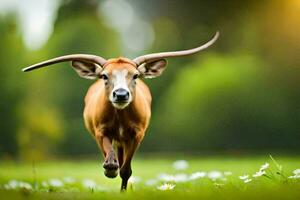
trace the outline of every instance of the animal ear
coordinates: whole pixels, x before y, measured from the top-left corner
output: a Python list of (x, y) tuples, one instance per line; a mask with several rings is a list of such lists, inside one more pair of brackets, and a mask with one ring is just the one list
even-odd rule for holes
[(102, 70), (102, 67), (96, 64), (91, 62), (79, 61), (75, 60), (77, 61), (72, 61), (72, 65), (73, 69), (77, 72), (80, 77), (88, 79), (95, 79), (99, 77)]
[(144, 78), (154, 78), (161, 75), (164, 70), (165, 70), (167, 63), (168, 62), (164, 59), (161, 59), (159, 60), (147, 63), (145, 63), (141, 64), (138, 68), (139, 72), (141, 73)]

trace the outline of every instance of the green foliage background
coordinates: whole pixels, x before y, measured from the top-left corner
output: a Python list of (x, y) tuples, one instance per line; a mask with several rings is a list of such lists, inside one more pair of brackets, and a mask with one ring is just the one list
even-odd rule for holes
[[(205, 52), (189, 57), (170, 59), (168, 68), (162, 76), (154, 80), (146, 80), (153, 94), (153, 115), (151, 125), (139, 152), (207, 152), (232, 151), (236, 152), (253, 151), (299, 152), (300, 142), (299, 126), (300, 118), (300, 41), (300, 7), (296, 0), (280, 1), (222, 1), (194, 0), (186, 2), (177, 0), (169, 1), (129, 0), (139, 14), (149, 21), (155, 33), (155, 39), (152, 47), (136, 55), (152, 52), (185, 49), (193, 47), (208, 40), (216, 30), (220, 30), (221, 36), (215, 45)], [(100, 55), (107, 58), (120, 56), (122, 47), (120, 32), (109, 26), (97, 8), (102, 1), (62, 1), (57, 14), (53, 33), (43, 48), (33, 51), (27, 49), (23, 43), (19, 26), (15, 13), (0, 17), (0, 82), (0, 129), (0, 158), (40, 159), (59, 156), (86, 156), (98, 153), (97, 146), (84, 127), (82, 118), (83, 100), (86, 90), (92, 82), (78, 77), (66, 63), (53, 68), (49, 68), (26, 74), (20, 72), (21, 68), (40, 61), (60, 55), (75, 53), (87, 53)]]

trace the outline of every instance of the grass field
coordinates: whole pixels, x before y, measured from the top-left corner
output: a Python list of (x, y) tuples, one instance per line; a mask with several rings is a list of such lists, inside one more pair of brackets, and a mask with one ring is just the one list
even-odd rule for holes
[[(109, 179), (104, 176), (100, 160), (60, 161), (35, 162), (35, 164), (29, 163), (7, 162), (1, 162), (0, 167), (0, 199), (111, 199), (204, 199), (300, 199), (300, 178), (293, 173), (299, 173), (293, 170), (300, 168), (300, 157), (276, 157), (277, 164), (267, 156), (237, 157), (195, 157), (187, 158), (176, 156), (173, 158), (145, 158), (147, 159), (136, 158), (133, 162), (133, 174), (134, 178), (130, 181), (127, 192), (123, 193), (119, 193), (120, 182), (120, 178), (113, 179)], [(185, 159), (174, 165), (175, 159)], [(171, 184), (161, 187), (165, 183)], [(253, 177), (254, 173), (258, 176)], [(291, 176), (295, 178), (287, 178)]]

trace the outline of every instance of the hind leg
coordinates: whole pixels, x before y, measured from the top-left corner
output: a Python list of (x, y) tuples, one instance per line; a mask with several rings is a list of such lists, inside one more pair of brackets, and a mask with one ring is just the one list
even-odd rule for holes
[(120, 145), (120, 146), (117, 147), (118, 160), (120, 168), (123, 164), (124, 158), (124, 147)]
[(122, 179), (121, 187), (121, 191), (123, 191), (127, 189), (127, 186), (128, 180), (130, 177), (132, 173), (131, 165), (131, 161), (135, 152), (139, 146), (141, 141), (144, 138), (142, 137), (136, 137), (131, 140), (132, 141), (127, 141), (124, 146), (124, 160), (120, 168), (120, 175)]

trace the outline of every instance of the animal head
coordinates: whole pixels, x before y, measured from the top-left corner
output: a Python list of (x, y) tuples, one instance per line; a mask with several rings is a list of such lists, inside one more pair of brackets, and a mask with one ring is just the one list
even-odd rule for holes
[(106, 92), (108, 98), (111, 102), (113, 106), (119, 109), (123, 109), (133, 101), (135, 94), (135, 90), (136, 80), (139, 78), (154, 78), (161, 75), (167, 64), (166, 58), (184, 56), (194, 54), (209, 47), (217, 40), (219, 33), (217, 32), (213, 38), (205, 44), (193, 49), (179, 51), (155, 53), (140, 56), (132, 60), (125, 58), (119, 58), (107, 60), (99, 56), (86, 54), (75, 54), (58, 57), (24, 68), (23, 71), (25, 72), (51, 65), (57, 63), (68, 61), (71, 61), (71, 65), (80, 77), (88, 79), (103, 79), (103, 83), (105, 84)]

